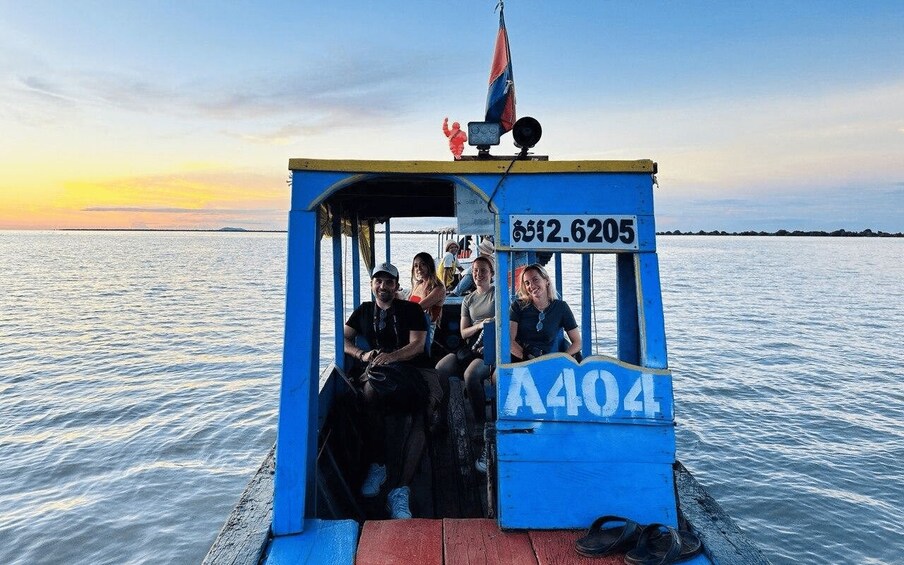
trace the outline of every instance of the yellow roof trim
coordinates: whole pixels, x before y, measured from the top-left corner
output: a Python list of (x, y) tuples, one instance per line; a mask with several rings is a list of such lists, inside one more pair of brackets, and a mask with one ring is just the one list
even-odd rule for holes
[[(292, 158), (289, 162), (289, 169), (293, 171), (309, 171), (367, 173), (410, 173), (433, 174), (500, 174), (505, 172), (511, 162), (507, 160), (435, 161), (341, 160), (335, 160)], [(597, 173), (601, 172), (620, 173), (654, 173), (655, 164), (652, 160), (594, 161), (543, 161), (517, 160), (512, 167), (510, 173)]]

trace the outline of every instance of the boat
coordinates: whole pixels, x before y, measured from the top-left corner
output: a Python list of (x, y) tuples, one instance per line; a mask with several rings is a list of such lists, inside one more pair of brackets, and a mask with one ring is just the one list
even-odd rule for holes
[[(284, 349), (276, 443), (250, 481), (203, 563), (622, 563), (621, 553), (592, 561), (576, 553), (574, 545), (596, 518), (608, 515), (690, 531), (702, 542), (702, 550), (685, 563), (742, 564), (769, 562), (676, 457), (673, 377), (668, 361), (653, 206), (657, 164), (649, 159), (610, 161), (555, 161), (522, 151), (519, 155), (450, 161), (372, 161), (291, 158), (291, 209), (289, 213)], [(361, 288), (376, 263), (394, 260), (391, 221), (398, 218), (439, 218), (454, 222), (462, 233), (487, 234), (496, 244), (495, 324), (484, 335), (484, 360), (495, 367), (496, 387), (488, 384), (491, 418), (485, 427), (477, 426), (459, 375), (449, 378), (444, 423), (432, 436), (412, 488), (412, 519), (390, 521), (382, 504), (359, 496), (365, 468), (354, 452), (340, 398), (348, 394), (351, 358), (343, 353), (343, 327), (351, 309), (362, 303)], [(546, 258), (559, 288), (580, 281), (580, 296), (570, 304), (579, 316), (582, 339), (581, 361), (558, 351), (524, 362), (512, 362), (508, 306), (515, 297), (517, 277), (506, 275), (541, 257)], [(461, 300), (449, 297), (432, 345), (437, 355), (456, 349)], [(334, 275), (332, 294), (321, 293), (321, 246), (332, 252), (332, 273), (351, 272), (351, 280)], [(614, 276), (614, 303), (602, 305), (594, 287), (602, 276)], [(615, 311), (615, 326), (599, 327), (595, 312), (605, 307)], [(321, 320), (330, 311), (335, 319), (333, 335), (320, 335)], [(486, 475), (476, 471), (474, 462), (485, 446), (489, 457)], [(378, 261), (376, 227), (383, 227), (385, 246)], [(615, 343), (610, 356), (601, 352), (600, 342)], [(322, 355), (332, 355), (322, 373)]]

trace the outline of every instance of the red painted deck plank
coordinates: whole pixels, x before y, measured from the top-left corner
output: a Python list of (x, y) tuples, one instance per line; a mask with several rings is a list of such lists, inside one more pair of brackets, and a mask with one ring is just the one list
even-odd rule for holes
[(444, 531), (445, 565), (530, 565), (538, 563), (531, 545), (529, 534), (525, 532), (502, 532), (494, 519), (443, 519)]
[(594, 558), (583, 557), (574, 551), (574, 542), (585, 532), (578, 530), (559, 530), (503, 531), (499, 529), (496, 521), (491, 519), (445, 519), (441, 520), (412, 519), (368, 521), (363, 526), (357, 549), (356, 565), (621, 565), (625, 562), (623, 554)]
[(409, 519), (405, 520), (365, 521), (359, 541), (355, 565), (443, 565), (443, 525), (441, 520)]
[(576, 530), (531, 530), (529, 536), (539, 565), (624, 565), (624, 554), (619, 554), (601, 557), (590, 558), (584, 557), (577, 553), (574, 548), (574, 542), (586, 532)]

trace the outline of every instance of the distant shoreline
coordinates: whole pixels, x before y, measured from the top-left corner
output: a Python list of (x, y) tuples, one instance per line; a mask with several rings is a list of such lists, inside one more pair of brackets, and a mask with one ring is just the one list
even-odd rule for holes
[(201, 229), (163, 229), (141, 228), (60, 228), (50, 231), (94, 231), (117, 232), (202, 232), (225, 233), (287, 233), (287, 230), (255, 230), (239, 228)]
[[(897, 238), (904, 237), (904, 233), (899, 232), (895, 233), (882, 231), (874, 231), (870, 229), (854, 232), (841, 229), (830, 232), (822, 231), (816, 231), (788, 230), (783, 229), (773, 232), (747, 230), (739, 232), (728, 232), (723, 230), (703, 231), (689, 231), (673, 230), (655, 233), (658, 235), (699, 236), (754, 236), (827, 237), (870, 237)], [(114, 232), (184, 232), (223, 233), (287, 233), (287, 230), (257, 230), (238, 228), (200, 229), (162, 229), (140, 228), (60, 228), (50, 231), (91, 231)], [(399, 230), (392, 233), (399, 234), (430, 235), (448, 235), (448, 231), (420, 230)], [(378, 230), (374, 233), (385, 233), (385, 231)]]
[(904, 237), (904, 233), (893, 233), (885, 232), (880, 230), (875, 232), (870, 229), (866, 229), (858, 232), (852, 232), (841, 229), (830, 232), (822, 231), (805, 231), (797, 230), (791, 231), (782, 229), (775, 232), (755, 231), (750, 230), (741, 232), (711, 231), (684, 232), (677, 230), (661, 232), (657, 232), (657, 235), (683, 235), (706, 236), (794, 236), (821, 237)]

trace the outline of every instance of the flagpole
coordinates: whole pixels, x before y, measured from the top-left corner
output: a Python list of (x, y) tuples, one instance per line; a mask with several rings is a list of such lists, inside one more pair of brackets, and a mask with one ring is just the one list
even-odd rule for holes
[(499, 27), (490, 72), (485, 121), (500, 124), (500, 133), (503, 134), (511, 130), (516, 119), (514, 82), (509, 41), (504, 19), (504, 0), (498, 0), (496, 8), (499, 12)]

